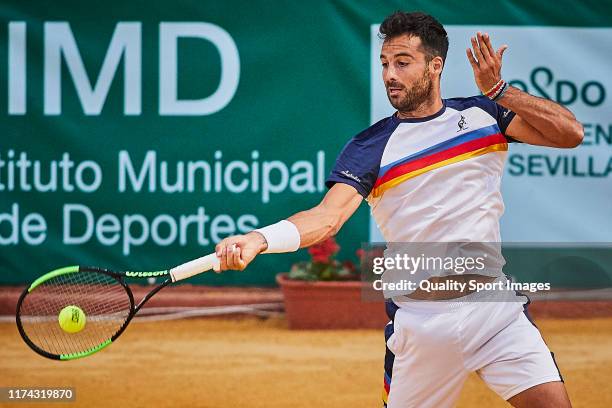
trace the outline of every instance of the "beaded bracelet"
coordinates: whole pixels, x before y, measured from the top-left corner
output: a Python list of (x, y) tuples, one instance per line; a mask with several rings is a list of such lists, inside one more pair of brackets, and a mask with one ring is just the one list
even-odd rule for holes
[(494, 94), (494, 91), (503, 84), (504, 80), (502, 79), (500, 79), (494, 86), (487, 91), (482, 93), (489, 98), (491, 94)]
[(484, 95), (488, 97), (490, 99), (494, 99), (496, 95), (500, 92), (506, 83), (503, 79), (500, 79), (490, 90), (484, 93)]
[(491, 99), (494, 101), (496, 101), (503, 97), (509, 87), (509, 83), (505, 82), (502, 88), (496, 96)]

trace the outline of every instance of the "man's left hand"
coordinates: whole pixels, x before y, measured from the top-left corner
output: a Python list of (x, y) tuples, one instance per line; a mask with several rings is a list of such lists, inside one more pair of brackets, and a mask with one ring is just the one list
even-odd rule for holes
[(473, 50), (469, 48), (465, 49), (469, 61), (473, 69), (476, 83), (483, 94), (492, 89), (498, 82), (501, 78), (501, 74), (502, 58), (503, 54), (508, 47), (507, 45), (501, 46), (496, 53), (492, 46), (488, 33), (482, 33), (478, 32), (476, 36), (471, 38)]

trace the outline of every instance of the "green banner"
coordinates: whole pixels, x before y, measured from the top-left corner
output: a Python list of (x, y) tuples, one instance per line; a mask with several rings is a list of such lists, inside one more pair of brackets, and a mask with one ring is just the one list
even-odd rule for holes
[[(69, 264), (94, 265), (116, 269), (147, 270), (169, 267), (210, 252), (221, 238), (265, 225), (317, 204), (325, 192), (324, 179), (343, 144), (370, 123), (370, 29), (392, 11), (408, 8), (430, 12), (446, 24), (473, 24), (596, 26), (610, 26), (611, 8), (583, 6), (570, 13), (557, 2), (553, 9), (536, 2), (497, 5), (487, 2), (467, 8), (455, 2), (377, 2), (329, 1), (301, 2), (184, 1), (165, 1), (88, 3), (67, 1), (56, 3), (5, 1), (0, 7), (0, 128), (0, 284), (24, 283), (51, 269)], [(259, 257), (247, 271), (201, 276), (193, 281), (224, 285), (274, 285), (274, 276), (305, 256), (305, 250), (294, 254)], [(364, 204), (340, 232), (341, 258), (351, 257), (362, 242), (368, 241), (368, 209)]]

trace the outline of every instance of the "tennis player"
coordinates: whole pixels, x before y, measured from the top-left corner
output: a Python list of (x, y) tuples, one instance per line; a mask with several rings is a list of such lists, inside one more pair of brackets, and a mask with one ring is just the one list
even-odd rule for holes
[[(442, 99), (440, 81), (448, 48), (447, 32), (436, 19), (426, 14), (397, 12), (384, 19), (379, 34), (383, 40), (380, 58), (388, 99), (397, 111), (353, 137), (342, 150), (326, 182), (329, 190), (317, 206), (250, 233), (226, 238), (217, 245), (216, 252), (221, 259), (220, 270), (242, 270), (260, 253), (289, 252), (318, 243), (336, 234), (365, 198), (386, 242), (497, 242), (501, 240), (499, 223), (504, 207), (500, 190), (500, 184), (509, 143), (516, 142), (560, 148), (571, 148), (581, 144), (584, 129), (571, 112), (553, 101), (533, 96), (509, 85), (501, 76), (502, 58), (507, 46), (494, 50), (488, 33), (476, 33), (466, 54), (482, 95), (464, 98)], [(458, 297), (439, 301), (387, 301), (387, 310), (391, 321), (386, 327), (385, 388), (382, 401), (390, 408), (436, 408), (453, 406), (469, 373), (476, 372), (492, 390), (515, 407), (571, 407), (560, 372), (540, 333), (525, 314), (527, 302), (466, 302)], [(525, 196), (523, 205), (529, 205), (529, 197)]]

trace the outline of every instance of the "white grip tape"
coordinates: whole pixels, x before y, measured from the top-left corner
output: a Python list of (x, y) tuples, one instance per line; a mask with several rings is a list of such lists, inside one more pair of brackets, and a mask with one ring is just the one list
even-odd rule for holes
[(207, 271), (219, 266), (220, 262), (215, 253), (213, 253), (182, 264), (170, 269), (169, 273), (173, 282), (179, 281)]

